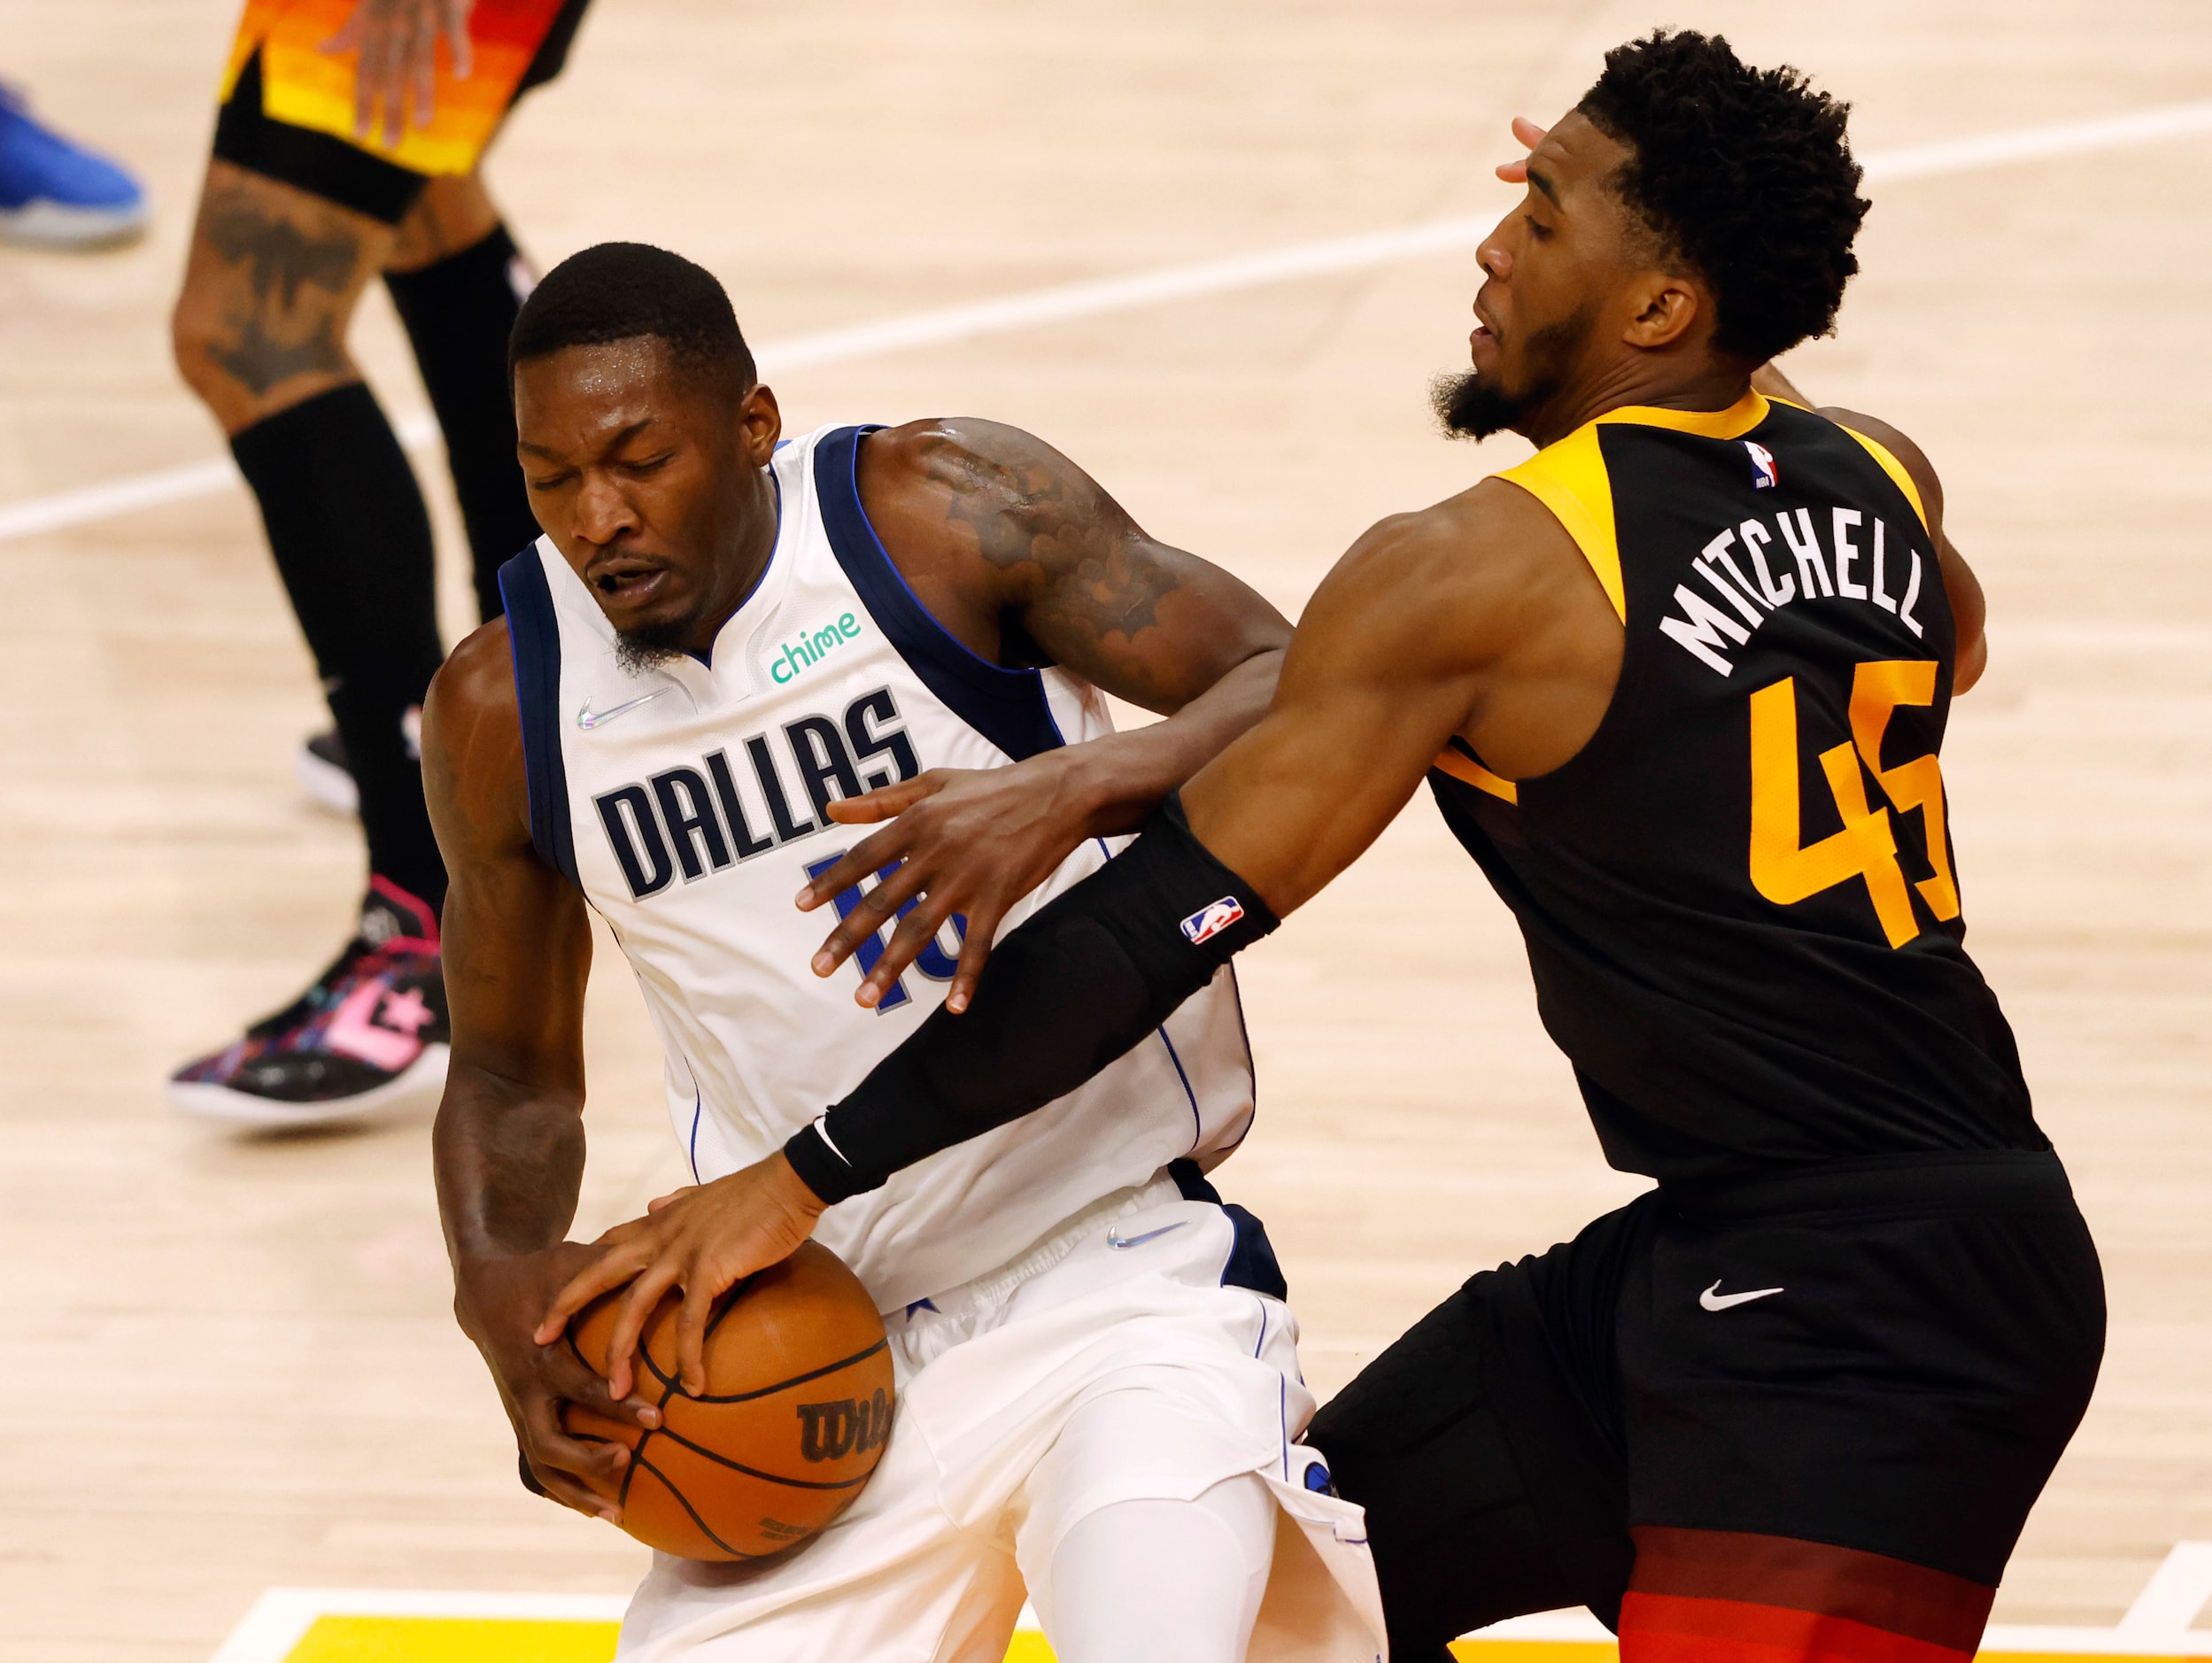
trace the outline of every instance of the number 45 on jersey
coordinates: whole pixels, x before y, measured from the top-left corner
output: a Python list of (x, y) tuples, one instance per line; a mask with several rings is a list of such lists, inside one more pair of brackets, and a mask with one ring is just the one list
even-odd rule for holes
[(1856, 667), (1848, 713), (1852, 741), (1830, 747), (1817, 759), (1843, 822), (1841, 830), (1808, 846), (1800, 844), (1800, 773), (1795, 677), (1786, 677), (1751, 695), (1751, 789), (1750, 877), (1760, 894), (1779, 905), (1792, 905), (1855, 878), (1863, 881), (1891, 948), (1900, 948), (1921, 932), (1899, 862), (1891, 808), (1869, 807), (1860, 764), (1862, 760), (1899, 816), (1919, 809), (1931, 877), (1914, 884), (1937, 922), (1958, 917), (1961, 908), (1949, 860), (1942, 775), (1933, 753), (1884, 770), (1881, 765), (1882, 746), (1891, 717), (1899, 706), (1926, 706), (1933, 701), (1937, 666), (1934, 661), (1864, 661)]

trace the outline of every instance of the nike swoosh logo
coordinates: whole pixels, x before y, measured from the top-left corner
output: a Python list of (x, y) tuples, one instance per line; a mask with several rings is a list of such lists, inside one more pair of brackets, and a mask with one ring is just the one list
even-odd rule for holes
[(1190, 1221), (1183, 1220), (1132, 1237), (1123, 1237), (1110, 1226), (1107, 1234), (1107, 1241), (1110, 1248), (1118, 1249), (1132, 1248), (1146, 1243), (1185, 1226)]
[(1719, 1311), (1783, 1292), (1785, 1288), (1775, 1287), (1726, 1295), (1719, 1294), (1721, 1283), (1717, 1279), (1713, 1285), (1699, 1295), (1699, 1304), (1706, 1311)]
[(594, 712), (589, 697), (578, 709), (576, 718), (576, 726), (586, 731), (593, 729), (661, 696), (671, 689), (665, 685), (643, 695), (602, 711)]

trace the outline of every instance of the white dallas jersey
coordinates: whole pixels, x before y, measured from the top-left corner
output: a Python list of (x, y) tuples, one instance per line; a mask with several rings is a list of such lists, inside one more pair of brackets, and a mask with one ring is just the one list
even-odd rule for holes
[[(972, 654), (925, 611), (889, 559), (861, 507), (855, 468), (865, 429), (841, 426), (780, 445), (770, 466), (781, 504), (777, 540), (765, 575), (717, 636), (709, 663), (685, 655), (633, 677), (617, 665), (613, 626), (550, 540), (542, 538), (501, 572), (520, 696), (534, 843), (607, 920), (631, 963), (664, 1044), (669, 1112), (692, 1173), (706, 1182), (762, 1158), (853, 1087), (942, 1001), (957, 958), (954, 925), (904, 973), (876, 1011), (854, 1002), (860, 975), (879, 957), (888, 928), (826, 980), (808, 968), (832, 917), (794, 908), (796, 891), (872, 829), (830, 822), (826, 804), (938, 767), (988, 768), (1111, 731), (1101, 693), (1064, 670), (1007, 669)], [(1081, 1088), (1036, 1113), (947, 1150), (828, 1211), (818, 1230), (889, 1311), (1003, 1265), (1085, 1206), (1187, 1156), (1209, 1167), (1241, 1137), (1252, 1115), (1252, 1071), (1234, 980), (1226, 969), (1152, 1036)], [(1104, 863), (1107, 847), (1089, 841), (1014, 910), (1001, 932)]]

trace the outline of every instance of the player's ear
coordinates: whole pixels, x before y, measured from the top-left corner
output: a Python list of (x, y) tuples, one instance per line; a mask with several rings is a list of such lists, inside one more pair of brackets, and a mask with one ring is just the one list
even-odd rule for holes
[(1706, 313), (1706, 298), (1698, 286), (1682, 276), (1655, 271), (1640, 275), (1632, 286), (1628, 307), (1628, 321), (1623, 335), (1624, 343), (1645, 350), (1662, 350), (1682, 342)]
[(744, 397), (739, 405), (739, 418), (748, 463), (754, 468), (764, 467), (770, 463), (781, 434), (780, 411), (772, 391), (764, 384), (756, 383)]

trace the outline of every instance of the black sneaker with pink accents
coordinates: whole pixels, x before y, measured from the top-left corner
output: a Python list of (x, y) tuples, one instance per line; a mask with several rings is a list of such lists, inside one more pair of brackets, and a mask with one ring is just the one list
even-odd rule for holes
[(238, 1040), (179, 1070), (167, 1083), (168, 1100), (179, 1110), (197, 1116), (259, 1126), (309, 1125), (345, 1118), (437, 1092), (445, 1076), (450, 1034), (436, 916), (428, 904), (378, 877), (362, 903), (359, 932), (313, 985), (285, 1009), (251, 1025)]

